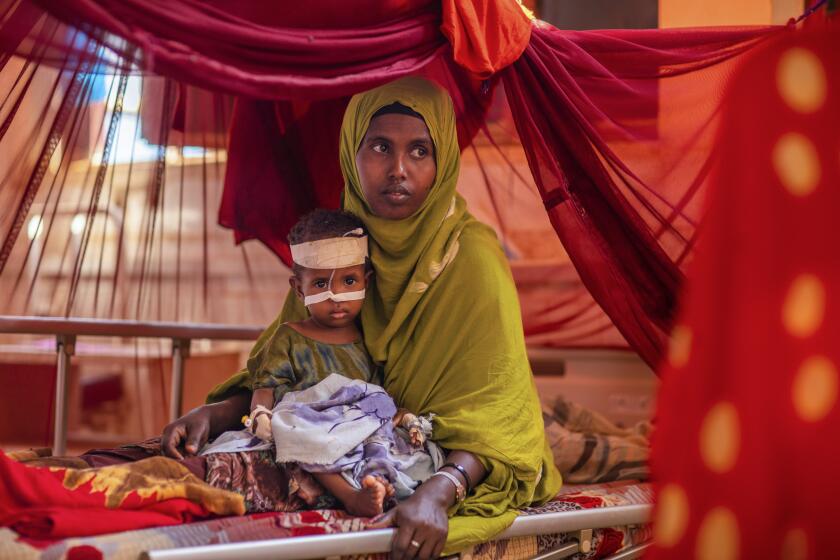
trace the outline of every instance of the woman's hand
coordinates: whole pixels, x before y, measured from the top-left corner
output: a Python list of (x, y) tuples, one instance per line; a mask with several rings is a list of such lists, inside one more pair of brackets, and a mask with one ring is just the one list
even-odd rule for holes
[(209, 438), (227, 430), (236, 428), (243, 413), (247, 413), (249, 398), (249, 393), (242, 392), (232, 396), (224, 401), (208, 405), (203, 405), (194, 409), (166, 426), (162, 432), (161, 441), (161, 449), (164, 455), (180, 460), (185, 459), (179, 448), (183, 446), (186, 455), (195, 455), (208, 440)]
[(186, 455), (194, 456), (209, 438), (211, 412), (208, 405), (203, 405), (189, 412), (166, 426), (162, 432), (161, 441), (161, 448), (164, 455), (180, 460), (185, 458), (178, 448), (183, 445)]
[[(373, 529), (392, 527), (398, 528), (392, 543), (391, 560), (405, 560), (437, 558), (443, 550), (448, 534), (448, 519), (447, 510), (456, 502), (456, 490), (451, 481), (441, 476), (433, 476), (424, 482), (420, 486), (411, 496), (386, 513), (368, 528)], [(487, 474), (485, 468), (475, 455), (469, 452), (457, 450), (447, 454), (447, 466), (443, 467), (452, 475), (459, 478), (467, 491), (472, 490), (474, 484), (482, 482)], [(448, 466), (453, 463), (460, 465), (469, 475), (468, 481), (458, 469)]]
[(440, 477), (433, 477), (422, 484), (415, 493), (384, 514), (378, 521), (368, 528), (373, 529), (396, 527), (396, 533), (392, 542), (391, 559), (396, 560), (430, 559), (440, 556), (448, 536), (448, 522), (447, 509), (454, 501), (454, 490), (452, 484)]

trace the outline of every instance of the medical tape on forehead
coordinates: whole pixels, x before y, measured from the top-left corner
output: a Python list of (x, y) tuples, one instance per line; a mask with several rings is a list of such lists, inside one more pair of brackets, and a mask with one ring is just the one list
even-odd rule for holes
[(318, 269), (333, 269), (365, 264), (368, 253), (368, 240), (367, 236), (356, 237), (347, 235), (363, 232), (359, 229), (348, 232), (345, 236), (301, 243), (290, 246), (293, 262), (305, 268)]
[(322, 302), (327, 300), (331, 300), (335, 302), (344, 302), (348, 301), (361, 300), (365, 298), (365, 291), (364, 289), (356, 291), (334, 294), (331, 290), (327, 289), (326, 291), (304, 297), (304, 305), (308, 306)]

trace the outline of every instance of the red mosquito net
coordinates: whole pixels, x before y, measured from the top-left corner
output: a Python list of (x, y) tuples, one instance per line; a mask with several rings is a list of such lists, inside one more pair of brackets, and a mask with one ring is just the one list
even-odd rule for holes
[[(686, 262), (690, 262), (701, 222), (700, 209), (708, 173), (719, 152), (713, 142), (727, 81), (740, 60), (757, 45), (794, 31), (792, 27), (567, 32), (529, 18), (514, 1), (433, 1), (349, 3), (317, 0), (283, 12), (265, 3), (224, 1), (24, 0), (2, 2), (0, 32), (5, 100), (0, 111), (0, 140), (12, 156), (5, 166), (0, 204), (11, 210), (0, 217), (0, 279), (11, 278), (16, 292), (6, 308), (26, 312), (39, 274), (20, 275), (25, 266), (40, 267), (39, 228), (67, 228), (82, 213), (78, 247), (57, 233), (65, 245), (50, 293), (65, 315), (146, 317), (153, 291), (142, 282), (156, 279), (158, 316), (180, 299), (182, 268), (181, 236), (198, 235), (206, 247), (213, 234), (206, 220), (167, 216), (165, 208), (174, 204), (210, 212), (218, 204), (218, 223), (233, 230), (237, 242), (255, 238), (288, 263), (285, 235), (298, 216), (315, 206), (337, 207), (342, 185), (337, 163), (338, 125), (349, 95), (406, 74), (427, 75), (448, 89), (455, 103), (465, 163), (462, 190), (473, 191), (477, 215), (493, 223), (511, 259), (523, 302), (526, 333), (532, 343), (555, 346), (630, 346), (653, 365), (663, 352)], [(90, 240), (123, 239), (123, 227), (98, 218), (106, 201), (117, 199), (128, 216), (133, 207), (125, 190), (133, 185), (145, 210), (135, 219), (139, 242), (132, 250), (118, 245), (108, 259)], [(129, 166), (115, 164), (133, 80), (142, 82), (133, 134), (153, 152), (142, 162), (132, 153)], [(87, 121), (100, 76), (110, 76), (98, 128)], [(85, 134), (100, 139), (85, 172), (73, 157)], [(219, 265), (206, 250), (189, 274), (204, 275), (203, 301), (206, 308), (208, 270)], [(130, 288), (119, 281), (130, 252), (134, 268), (123, 276), (141, 280)], [(60, 189), (75, 172), (79, 185), (72, 200)], [(162, 239), (177, 237), (177, 257), (168, 255)], [(192, 149), (200, 148), (200, 164), (186, 166)], [(185, 173), (205, 187), (185, 190)], [(33, 226), (32, 205), (43, 208)], [(252, 267), (247, 258), (230, 266)]]

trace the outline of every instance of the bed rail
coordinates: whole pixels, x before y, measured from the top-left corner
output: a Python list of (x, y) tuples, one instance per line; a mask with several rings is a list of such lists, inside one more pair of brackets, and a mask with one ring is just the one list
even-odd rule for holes
[[(172, 343), (172, 383), (170, 387), (169, 412), (170, 421), (178, 418), (182, 414), (181, 406), (185, 360), (189, 357), (192, 340), (203, 339), (210, 340), (255, 341), (265, 328), (261, 327), (218, 324), (186, 323), (52, 317), (0, 316), (0, 334), (24, 334), (54, 336), (56, 340), (57, 364), (55, 404), (54, 409), (54, 432), (53, 455), (60, 456), (66, 453), (67, 393), (68, 374), (77, 336), (136, 338), (157, 338), (170, 339)], [(529, 361), (544, 359), (545, 350), (529, 349)]]
[(57, 363), (56, 368), (56, 392), (54, 402), (54, 432), (53, 455), (59, 456), (66, 454), (67, 390), (68, 376), (71, 359), (75, 352), (75, 343), (78, 336), (138, 338), (169, 338), (172, 342), (172, 382), (170, 388), (170, 405), (169, 416), (172, 421), (181, 415), (181, 404), (185, 361), (189, 356), (191, 341), (197, 339), (245, 341), (255, 340), (264, 329), (256, 327), (216, 324), (207, 324), (89, 319), (47, 317), (0, 316), (0, 334), (28, 334), (54, 336), (56, 340)]
[(164, 338), (188, 340), (197, 339), (224, 340), (255, 340), (264, 329), (257, 327), (217, 324), (184, 323), (95, 319), (85, 319), (49, 317), (0, 316), (0, 333), (13, 334), (24, 334), (119, 337), (134, 338)]
[[(355, 556), (390, 552), (394, 529), (374, 530), (339, 534), (289, 538), (173, 549), (147, 551), (140, 557), (146, 560), (219, 560), (233, 558), (240, 560), (302, 560), (320, 558)], [(578, 533), (576, 542), (565, 543), (556, 549), (542, 555), (541, 560), (565, 558), (579, 552), (588, 552), (591, 545), (591, 530), (608, 527), (643, 524), (649, 522), (652, 506), (648, 504), (638, 504), (532, 515), (519, 516), (509, 528), (495, 538), (499, 540), (532, 535), (563, 533)], [(644, 548), (634, 547), (625, 552), (640, 552)], [(638, 557), (629, 555), (617, 557), (624, 559)]]
[[(77, 336), (140, 338), (167, 338), (172, 341), (173, 371), (170, 392), (170, 417), (174, 419), (181, 415), (180, 405), (185, 361), (189, 356), (191, 341), (197, 339), (241, 341), (256, 340), (263, 328), (229, 325), (95, 319), (76, 319), (53, 317), (0, 316), (0, 333), (54, 336), (56, 340), (57, 366), (53, 455), (64, 455), (66, 451), (67, 378)], [(352, 533), (237, 543), (174, 549), (148, 551), (141, 556), (150, 560), (222, 559), (234, 557), (240, 560), (264, 558), (281, 559), (300, 559), (369, 554), (390, 552), (394, 529), (383, 529)], [(592, 529), (616, 526), (644, 524), (650, 520), (651, 505), (629, 505), (612, 507), (524, 516), (517, 518), (511, 527), (495, 538), (504, 539), (532, 535), (575, 532), (577, 540), (541, 555), (540, 560), (565, 558), (581, 551), (588, 551)], [(616, 556), (614, 560), (636, 558), (647, 546), (641, 545)]]

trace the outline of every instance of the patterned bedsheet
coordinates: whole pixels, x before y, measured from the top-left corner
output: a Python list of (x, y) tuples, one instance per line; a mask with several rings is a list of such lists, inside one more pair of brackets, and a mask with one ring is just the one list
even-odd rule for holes
[[(556, 499), (542, 506), (524, 509), (522, 515), (530, 515), (625, 505), (653, 503), (653, 493), (651, 484), (627, 481), (589, 485), (566, 485)], [(460, 560), (524, 560), (551, 551), (575, 538), (575, 534), (565, 533), (553, 534), (513, 538), (493, 541), (476, 545), (461, 553)], [(587, 554), (579, 553), (570, 558), (576, 560), (592, 560), (606, 557), (631, 546), (649, 541), (652, 537), (650, 524), (636, 527), (616, 527), (593, 530), (592, 550)]]
[[(300, 536), (339, 533), (365, 530), (368, 520), (352, 517), (342, 511), (328, 510), (314, 510), (289, 513), (276, 512), (215, 519), (207, 521), (82, 538), (66, 539), (52, 544), (18, 540), (17, 534), (7, 528), (0, 528), (0, 558), (54, 560), (136, 559), (143, 551)], [(593, 485), (566, 486), (554, 501), (539, 507), (522, 510), (524, 515), (622, 505), (652, 503), (652, 490), (648, 483), (618, 482)], [(510, 539), (476, 545), (460, 554), (463, 560), (513, 560), (531, 557), (551, 550), (570, 539), (571, 535), (558, 534)], [(574, 557), (580, 559), (602, 558), (620, 549), (650, 539), (649, 527), (594, 530), (592, 552)]]

